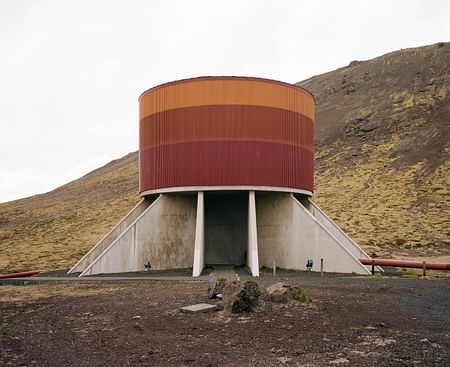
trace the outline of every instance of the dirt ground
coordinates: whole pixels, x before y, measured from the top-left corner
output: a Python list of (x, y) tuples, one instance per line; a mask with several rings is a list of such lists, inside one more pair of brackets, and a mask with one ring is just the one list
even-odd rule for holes
[(93, 281), (59, 281), (0, 286), (0, 366), (287, 366), (450, 366), (450, 279), (391, 278), (387, 277), (348, 277), (328, 276), (322, 279), (318, 276), (304, 273), (279, 277), (265, 275), (257, 280), (261, 288), (279, 281), (300, 285), (313, 298), (310, 304), (293, 303), (285, 305), (262, 303), (258, 311), (251, 314), (231, 315), (223, 311), (204, 314), (184, 314), (179, 311), (179, 307), (204, 302), (213, 303), (207, 296), (208, 282), (151, 280)]

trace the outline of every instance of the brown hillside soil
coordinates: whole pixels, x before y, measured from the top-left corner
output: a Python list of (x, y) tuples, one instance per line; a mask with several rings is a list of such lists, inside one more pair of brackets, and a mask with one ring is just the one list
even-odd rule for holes
[(347, 232), (370, 253), (380, 256), (450, 256), (450, 173), (450, 42), (395, 52), (367, 61), (350, 63), (347, 67), (303, 81), (298, 84), (313, 92), (316, 97), (316, 178), (315, 201)]
[[(316, 98), (316, 187), (314, 200), (353, 238), (370, 254), (387, 257), (391, 256), (410, 257), (444, 261), (450, 261), (450, 174), (450, 43), (397, 51), (368, 61), (353, 62), (347, 67), (309, 79), (299, 84), (312, 91)], [(71, 267), (86, 252), (139, 201), (137, 153), (132, 153), (49, 193), (7, 203), (0, 204), (0, 273), (35, 269), (50, 270)]]
[(19, 271), (29, 269), (45, 270), (67, 268), (73, 265), (140, 200), (138, 193), (138, 180), (137, 153), (132, 153), (119, 160), (113, 161), (81, 178), (48, 193), (6, 203), (0, 204), (0, 273)]
[[(450, 346), (449, 309), (450, 281), (446, 280), (411, 279), (325, 278), (303, 276), (283, 279), (283, 281), (302, 286), (314, 301), (309, 304), (263, 304), (256, 313), (233, 315), (221, 311), (205, 314), (182, 314), (179, 307), (207, 301), (207, 284), (164, 281), (86, 282), (63, 282), (21, 286), (0, 286), (0, 366), (265, 366), (445, 366), (450, 364)], [(264, 277), (257, 282), (266, 286), (281, 279)]]

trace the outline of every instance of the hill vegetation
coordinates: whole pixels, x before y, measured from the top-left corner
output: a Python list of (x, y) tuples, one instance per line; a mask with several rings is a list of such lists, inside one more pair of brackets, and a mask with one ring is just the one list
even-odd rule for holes
[(315, 201), (345, 230), (370, 253), (380, 256), (450, 256), (449, 242), (450, 196), (450, 43), (440, 43), (434, 45), (398, 51), (367, 61), (353, 61), (348, 66), (329, 73), (311, 78), (298, 84), (312, 91), (316, 98), (316, 182)]
[[(397, 51), (368, 61), (352, 61), (349, 66), (297, 83), (313, 92), (316, 98), (316, 188), (314, 200), (346, 231), (373, 256), (406, 256), (450, 259), (450, 174), (450, 43), (441, 43), (434, 45)], [(14, 201), (0, 204), (0, 273), (34, 269), (51, 270), (71, 267), (108, 230), (138, 202), (138, 159), (136, 151), (53, 191)]]

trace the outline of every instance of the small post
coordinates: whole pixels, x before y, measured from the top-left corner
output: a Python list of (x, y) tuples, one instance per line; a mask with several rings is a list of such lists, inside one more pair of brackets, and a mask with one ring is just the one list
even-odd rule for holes
[(320, 270), (321, 268), (320, 272), (321, 270), (321, 277), (323, 278), (324, 263), (324, 261), (322, 257), (320, 261), (321, 261)]
[(375, 261), (376, 260), (372, 259), (371, 270), (372, 275), (374, 275), (375, 271)]
[(426, 263), (427, 262), (423, 261), (423, 277), (426, 277)]
[(277, 275), (276, 274), (276, 263), (274, 259), (273, 261), (273, 276)]

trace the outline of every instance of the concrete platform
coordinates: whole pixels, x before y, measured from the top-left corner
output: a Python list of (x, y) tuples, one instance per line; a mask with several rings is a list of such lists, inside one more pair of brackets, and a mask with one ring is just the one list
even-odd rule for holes
[[(151, 263), (151, 270), (163, 270), (192, 267), (192, 276), (199, 277), (207, 264), (224, 264), (247, 265), (253, 276), (259, 276), (260, 268), (276, 266), (284, 269), (307, 270), (307, 263), (312, 264), (312, 271), (371, 275), (369, 267), (362, 264), (358, 259), (370, 257), (306, 196), (295, 196), (291, 193), (279, 192), (218, 192), (205, 194), (201, 192), (185, 194), (161, 194), (158, 198), (145, 199), (139, 204), (108, 234), (70, 270), (71, 274), (79, 272), (81, 277), (102, 274), (110, 274), (142, 271)], [(217, 272), (212, 276), (228, 278), (235, 275), (228, 273), (221, 275)]]
[(201, 304), (190, 305), (192, 306), (186, 306), (181, 308), (181, 311), (187, 313), (201, 313), (214, 311), (216, 310), (216, 306), (214, 305), (203, 303), (199, 303)]

